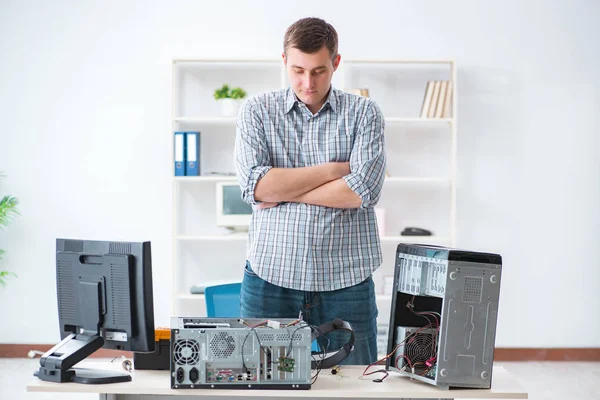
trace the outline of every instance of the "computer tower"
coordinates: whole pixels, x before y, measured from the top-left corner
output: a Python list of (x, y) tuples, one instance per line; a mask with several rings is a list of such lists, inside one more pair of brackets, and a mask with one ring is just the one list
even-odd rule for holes
[(477, 388), (490, 388), (491, 386), (502, 263), (501, 255), (461, 250), (431, 245), (411, 244), (399, 244), (396, 251), (394, 282), (388, 338), (386, 368), (447, 390), (454, 387)]
[(311, 352), (312, 332), (310, 326), (302, 320), (284, 319), (269, 322), (263, 319), (171, 317), (171, 358), (170, 363), (171, 389), (311, 389)]

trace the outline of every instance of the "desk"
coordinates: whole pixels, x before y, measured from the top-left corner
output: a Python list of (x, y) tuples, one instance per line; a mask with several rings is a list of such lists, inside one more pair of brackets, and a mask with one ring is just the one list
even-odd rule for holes
[[(494, 366), (493, 374), (492, 389), (462, 389), (442, 390), (434, 386), (419, 382), (393, 372), (381, 383), (371, 382), (379, 373), (358, 379), (365, 367), (359, 366), (343, 366), (339, 375), (332, 375), (329, 370), (323, 370), (310, 390), (276, 390), (170, 389), (169, 371), (150, 371), (144, 370), (134, 371), (132, 382), (98, 385), (87, 385), (71, 383), (60, 384), (33, 379), (27, 387), (27, 392), (82, 393), (98, 393), (101, 400), (154, 400), (165, 399), (161, 396), (176, 396), (180, 400), (196, 398), (225, 400), (242, 398), (249, 399), (267, 399), (274, 398), (297, 399), (418, 399), (462, 399), (466, 398), (523, 399), (528, 398), (527, 393), (502, 366)], [(116, 364), (87, 362), (77, 366), (94, 368), (109, 369)]]

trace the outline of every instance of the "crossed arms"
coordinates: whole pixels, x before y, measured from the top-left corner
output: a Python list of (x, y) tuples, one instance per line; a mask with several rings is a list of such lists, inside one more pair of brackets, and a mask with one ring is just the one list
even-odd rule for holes
[(304, 203), (339, 208), (358, 208), (361, 204), (361, 198), (348, 187), (342, 178), (350, 173), (350, 167), (349, 162), (333, 162), (309, 167), (293, 168), (272, 168), (257, 183), (254, 196), (256, 200), (264, 202), (258, 208), (265, 208), (276, 205), (281, 202), (291, 202)]
[(373, 207), (379, 199), (382, 186), (385, 166), (385, 156), (383, 138), (383, 119), (377, 107), (373, 104), (371, 109), (367, 111), (356, 137), (349, 162), (331, 162), (307, 167), (291, 168), (274, 168), (259, 115), (250, 104), (246, 104), (238, 122), (235, 151), (235, 158), (239, 181), (245, 202), (267, 209), (282, 202), (296, 202), (336, 208), (362, 208)]

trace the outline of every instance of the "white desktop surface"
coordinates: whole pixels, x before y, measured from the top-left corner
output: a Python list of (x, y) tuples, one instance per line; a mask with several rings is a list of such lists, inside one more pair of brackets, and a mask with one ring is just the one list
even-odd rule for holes
[[(334, 398), (355, 399), (383, 399), (418, 398), (457, 399), (468, 398), (527, 399), (527, 393), (518, 383), (514, 377), (501, 366), (495, 366), (493, 372), (492, 389), (459, 389), (443, 390), (431, 385), (411, 379), (393, 372), (381, 383), (372, 382), (373, 379), (384, 374), (375, 374), (359, 379), (365, 366), (343, 366), (339, 375), (332, 375), (330, 370), (322, 370), (316, 382), (310, 390), (265, 390), (243, 389), (236, 390), (222, 389), (170, 389), (169, 371), (159, 371), (141, 370), (133, 372), (133, 378), (131, 382), (98, 385), (88, 385), (72, 383), (57, 383), (42, 381), (34, 377), (27, 387), (28, 392), (97, 393), (103, 398), (111, 399), (118, 397), (102, 395), (125, 395), (118, 398), (151, 398), (155, 395), (182, 396), (211, 398), (222, 400), (229, 398), (261, 399), (266, 398), (305, 399), (330, 399)], [(120, 364), (107, 362), (102, 363), (86, 362), (77, 366), (104, 369), (113, 369)]]

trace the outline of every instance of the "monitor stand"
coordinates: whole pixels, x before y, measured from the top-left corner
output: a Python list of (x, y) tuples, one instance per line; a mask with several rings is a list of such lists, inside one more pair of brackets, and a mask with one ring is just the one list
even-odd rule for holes
[(71, 334), (43, 355), (40, 360), (40, 369), (33, 374), (42, 380), (56, 382), (70, 382), (86, 384), (101, 384), (123, 382), (127, 382), (133, 380), (129, 374), (117, 371), (92, 369), (86, 368), (70, 368), (102, 347), (104, 343), (104, 339), (98, 335)]

